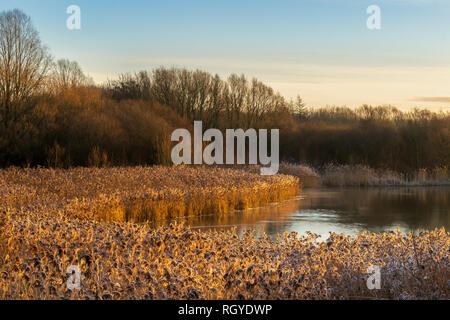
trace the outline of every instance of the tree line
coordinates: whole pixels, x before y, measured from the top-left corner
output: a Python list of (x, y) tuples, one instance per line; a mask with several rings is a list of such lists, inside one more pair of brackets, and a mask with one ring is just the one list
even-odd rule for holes
[(28, 16), (18, 10), (0, 13), (0, 165), (36, 166), (41, 165), (54, 167), (152, 164), (170, 164), (170, 133), (177, 128), (192, 128), (193, 120), (203, 120), (204, 127), (224, 130), (228, 128), (280, 128), (280, 157), (285, 160), (309, 164), (319, 168), (329, 163), (342, 164), (360, 164), (406, 172), (421, 168), (450, 167), (450, 113), (419, 110), (404, 112), (392, 106), (375, 107), (365, 106), (355, 109), (343, 107), (307, 108), (299, 96), (294, 100), (288, 100), (257, 79), (248, 79), (245, 75), (232, 74), (227, 79), (199, 70), (159, 67), (154, 70), (122, 75), (101, 85), (96, 85), (81, 69), (78, 63), (65, 59), (55, 60), (42, 43)]

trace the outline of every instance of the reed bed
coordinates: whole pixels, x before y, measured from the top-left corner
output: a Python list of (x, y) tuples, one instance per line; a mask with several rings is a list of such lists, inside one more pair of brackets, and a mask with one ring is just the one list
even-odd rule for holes
[(325, 167), (321, 176), (322, 184), (329, 186), (428, 186), (450, 185), (450, 169), (446, 167), (439, 167), (432, 169), (422, 169), (410, 174), (403, 174), (389, 170), (375, 169), (361, 165), (338, 165), (330, 164)]
[[(300, 164), (286, 162), (282, 161), (279, 166), (278, 174), (285, 175), (289, 175), (298, 178), (302, 187), (312, 187), (321, 185), (321, 178), (314, 168), (309, 166)], [(225, 168), (231, 168), (239, 170), (243, 170), (247, 172), (255, 173), (259, 174), (261, 166), (259, 165), (221, 165), (216, 167)]]
[[(198, 213), (216, 208), (226, 209), (243, 207), (281, 199), (297, 190), (298, 179), (286, 176), (262, 177), (256, 174), (231, 169), (178, 167), (172, 168), (143, 168), (75, 169), (68, 170), (28, 169), (11, 168), (0, 172), (0, 299), (360, 299), (449, 299), (450, 261), (450, 234), (444, 230), (424, 231), (418, 235), (397, 233), (363, 233), (354, 237), (331, 233), (327, 241), (319, 241), (314, 233), (299, 237), (294, 233), (281, 235), (275, 240), (266, 236), (256, 237), (251, 231), (239, 236), (236, 231), (194, 231), (187, 226), (178, 224), (153, 229), (147, 224), (131, 222), (137, 220), (145, 220), (147, 216), (159, 211), (161, 216)], [(381, 290), (369, 290), (366, 285), (367, 267), (377, 264), (381, 269)], [(69, 290), (67, 286), (67, 267), (77, 265), (81, 272), (81, 289)]]
[(292, 198), (299, 193), (299, 182), (297, 178), (285, 175), (265, 176), (242, 170), (202, 167), (165, 167), (94, 168), (54, 169), (25, 169), (13, 168), (0, 170), (0, 201), (2, 206), (19, 210), (42, 212), (51, 212), (84, 219), (94, 218), (98, 220), (143, 222), (180, 217), (210, 214), (220, 214), (264, 205)]
[[(63, 216), (8, 212), (0, 217), (0, 299), (449, 299), (450, 264), (449, 259), (450, 234), (443, 229), (421, 233), (417, 236), (395, 232), (377, 234), (365, 233), (352, 237), (332, 233), (327, 241), (318, 242), (315, 234), (299, 237), (295, 234), (284, 234), (276, 240), (266, 237), (257, 238), (249, 231), (239, 238), (234, 231), (197, 232), (181, 225), (151, 229), (146, 224), (118, 223), (104, 223), (91, 220), (73, 220)], [(366, 285), (367, 267), (377, 264), (381, 269), (381, 290), (369, 290)], [(68, 278), (67, 267), (77, 265), (81, 272), (81, 289), (69, 290), (66, 284)]]
[(303, 187), (309, 187), (320, 186), (321, 182), (319, 174), (312, 168), (308, 166), (294, 163), (283, 162), (280, 164), (279, 173), (281, 174), (293, 176), (299, 178)]

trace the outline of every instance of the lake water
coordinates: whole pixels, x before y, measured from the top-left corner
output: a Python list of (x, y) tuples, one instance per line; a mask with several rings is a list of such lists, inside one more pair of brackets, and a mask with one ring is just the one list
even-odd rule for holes
[(250, 228), (255, 229), (257, 234), (265, 233), (274, 237), (279, 233), (295, 231), (303, 236), (308, 231), (321, 235), (321, 239), (326, 239), (330, 231), (352, 235), (363, 230), (369, 230), (375, 232), (394, 230), (398, 227), (403, 232), (425, 229), (429, 230), (444, 227), (450, 231), (450, 187), (389, 187), (385, 188), (322, 188), (304, 189), (299, 197), (295, 199), (266, 207), (221, 215), (215, 215), (187, 218), (187, 223), (193, 228), (205, 230), (218, 229), (230, 229), (235, 227), (240, 231)]

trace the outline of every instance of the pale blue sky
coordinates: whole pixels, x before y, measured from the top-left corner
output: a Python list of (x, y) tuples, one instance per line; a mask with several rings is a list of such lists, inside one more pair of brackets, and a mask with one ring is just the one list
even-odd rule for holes
[[(449, 110), (450, 98), (450, 1), (440, 0), (278, 0), (166, 0), (162, 1), (72, 0), (1, 0), (0, 10), (19, 8), (31, 17), (44, 43), (48, 45), (55, 57), (75, 60), (99, 83), (122, 72), (132, 72), (162, 65), (204, 69), (225, 77), (234, 72), (256, 77), (270, 85), (287, 97), (293, 97), (299, 92), (309, 106), (332, 105), (393, 104), (406, 108), (418, 106)], [(371, 31), (366, 28), (367, 7), (373, 4), (381, 6), (382, 30)], [(81, 30), (71, 31), (66, 28), (67, 8), (71, 3), (81, 7)], [(433, 101), (418, 101), (417, 97), (434, 97)]]

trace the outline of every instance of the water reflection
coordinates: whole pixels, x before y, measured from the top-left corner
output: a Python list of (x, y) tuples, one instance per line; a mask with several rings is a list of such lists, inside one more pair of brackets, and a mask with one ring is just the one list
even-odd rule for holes
[[(250, 228), (254, 228), (258, 234), (265, 233), (271, 236), (288, 231), (295, 231), (302, 235), (309, 231), (327, 237), (330, 231), (334, 232), (352, 234), (366, 230), (377, 232), (399, 229), (403, 232), (425, 229), (429, 230), (444, 227), (450, 231), (450, 187), (408, 187), (390, 188), (345, 188), (335, 189), (325, 188), (305, 189), (297, 199), (272, 206), (217, 216), (190, 217), (185, 219), (193, 228), (209, 229), (237, 227), (240, 231)], [(167, 224), (171, 222), (166, 221), (159, 224)]]

